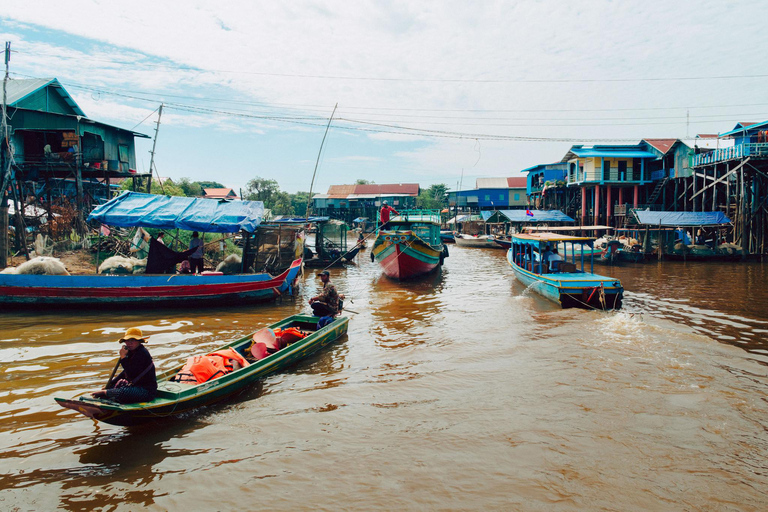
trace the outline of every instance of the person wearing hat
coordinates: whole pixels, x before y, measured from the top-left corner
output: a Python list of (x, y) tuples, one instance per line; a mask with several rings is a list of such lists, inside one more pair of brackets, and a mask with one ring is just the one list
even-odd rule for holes
[(335, 317), (339, 312), (339, 301), (340, 297), (334, 285), (330, 283), (330, 273), (326, 270), (317, 274), (323, 284), (323, 288), (321, 294), (310, 299), (309, 302), (312, 308), (314, 316), (324, 317), (326, 316)]
[(189, 250), (196, 249), (189, 257), (188, 260), (189, 261), (192, 273), (199, 273), (203, 272), (203, 250), (204, 242), (199, 237), (199, 233), (195, 230), (189, 243)]
[(392, 214), (396, 215), (400, 214), (396, 210), (388, 205), (388, 201), (384, 199), (380, 212), (380, 220), (381, 224), (379, 229), (384, 229), (388, 223)]
[(157, 384), (155, 368), (152, 358), (145, 346), (148, 336), (143, 336), (141, 329), (133, 327), (128, 329), (119, 342), (124, 343), (119, 352), (120, 358), (119, 364), (123, 367), (123, 371), (107, 384), (106, 389), (95, 392), (91, 395), (96, 398), (103, 398), (125, 404), (150, 401), (155, 398), (157, 391)]

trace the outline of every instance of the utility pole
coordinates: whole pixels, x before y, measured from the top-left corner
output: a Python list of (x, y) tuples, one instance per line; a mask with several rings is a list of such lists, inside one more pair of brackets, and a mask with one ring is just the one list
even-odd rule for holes
[[(158, 114), (158, 118), (156, 123), (155, 134), (152, 147), (150, 163), (149, 170), (150, 175), (148, 179), (147, 188), (146, 192), (151, 194), (151, 187), (152, 175), (154, 167), (154, 160), (156, 145), (159, 129), (164, 104), (161, 103)], [(159, 179), (159, 174), (158, 176), (158, 181), (161, 185), (162, 189), (162, 184)]]
[(9, 66), (11, 47), (11, 43), (6, 41), (4, 58), (5, 64), (5, 73), (3, 83), (2, 120), (0, 126), (0, 131), (2, 138), (2, 147), (0, 147), (0, 167), (2, 174), (0, 182), (0, 267), (5, 268), (8, 264), (8, 201), (7, 193), (8, 185), (7, 181), (10, 174), (12, 156), (10, 150), (10, 144), (7, 121), (7, 82), (9, 78)]

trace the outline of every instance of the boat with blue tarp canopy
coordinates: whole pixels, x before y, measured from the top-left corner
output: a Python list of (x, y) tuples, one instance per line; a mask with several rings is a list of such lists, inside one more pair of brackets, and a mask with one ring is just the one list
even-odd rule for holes
[(97, 221), (107, 225), (121, 227), (145, 227), (161, 229), (178, 229), (211, 233), (232, 233), (242, 231), (254, 233), (263, 220), (264, 208), (262, 201), (236, 201), (157, 195), (128, 191), (97, 207), (88, 217), (88, 221)]
[[(73, 275), (0, 274), (0, 305), (36, 308), (46, 305), (69, 307), (120, 307), (129, 304), (133, 307), (169, 306), (173, 307), (216, 306), (269, 301), (293, 290), (301, 270), (305, 236), (303, 226), (263, 223), (264, 204), (259, 201), (230, 201), (199, 198), (174, 197), (133, 192), (127, 192), (94, 209), (88, 220), (120, 227), (144, 227), (160, 229), (181, 229), (206, 233), (241, 233), (244, 248), (241, 262), (237, 263), (237, 270), (176, 274), (174, 266), (189, 257), (193, 249), (177, 253), (154, 239), (149, 240), (150, 246), (146, 270), (157, 273)], [(162, 259), (163, 265), (150, 264)]]

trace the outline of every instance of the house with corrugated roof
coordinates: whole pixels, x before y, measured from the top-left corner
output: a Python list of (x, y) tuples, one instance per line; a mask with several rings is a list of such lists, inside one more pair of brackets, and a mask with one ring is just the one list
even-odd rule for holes
[(517, 177), (477, 178), (474, 190), (448, 191), (448, 201), (449, 207), (473, 211), (505, 209), (518, 209), (527, 207), (528, 201), (526, 190), (527, 186), (527, 178), (521, 176)]
[(336, 185), (330, 186), (326, 194), (317, 194), (313, 196), (313, 214), (340, 219), (350, 222), (356, 218), (365, 217), (375, 220), (377, 211), (385, 200), (397, 210), (415, 208), (420, 189), (419, 185), (415, 183), (407, 183), (405, 184), (370, 184)]
[(30, 183), (32, 189), (48, 181), (73, 179), (82, 184), (81, 204), (91, 204), (107, 197), (95, 197), (89, 191), (89, 184), (96, 184), (98, 179), (107, 184), (110, 179), (135, 176), (150, 177), (136, 172), (135, 137), (150, 138), (143, 134), (90, 119), (58, 81), (54, 79), (23, 79), (9, 80), (6, 85), (10, 143), (17, 180)]

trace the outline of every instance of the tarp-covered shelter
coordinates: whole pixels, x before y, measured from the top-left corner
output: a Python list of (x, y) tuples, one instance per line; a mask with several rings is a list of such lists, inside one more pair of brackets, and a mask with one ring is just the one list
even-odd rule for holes
[(688, 226), (692, 227), (725, 225), (731, 223), (730, 219), (721, 212), (717, 211), (705, 212), (682, 212), (660, 211), (635, 211), (633, 212), (638, 224), (654, 226), (679, 227)]
[(179, 229), (212, 233), (231, 233), (243, 230), (254, 233), (263, 219), (264, 208), (262, 201), (228, 201), (199, 198), (166, 196), (128, 191), (96, 208), (88, 217), (88, 221), (96, 221), (109, 225), (123, 227), (133, 227), (137, 226), (164, 229)]
[(507, 218), (511, 222), (575, 222), (573, 218), (570, 217), (558, 210), (499, 210), (499, 212)]

